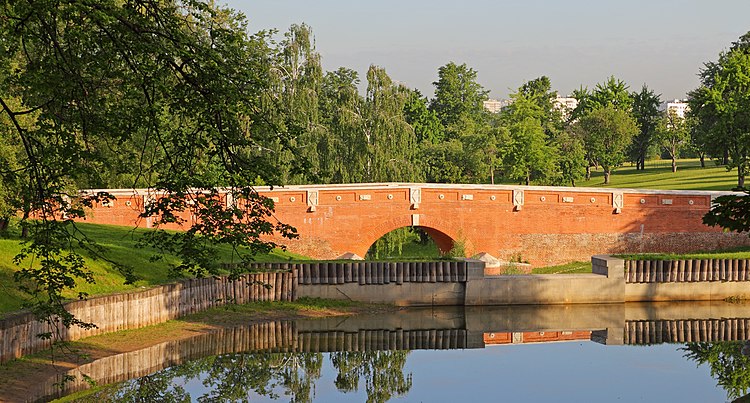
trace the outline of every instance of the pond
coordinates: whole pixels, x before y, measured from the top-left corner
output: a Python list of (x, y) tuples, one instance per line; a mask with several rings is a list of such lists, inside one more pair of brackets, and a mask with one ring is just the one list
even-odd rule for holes
[[(750, 383), (750, 365), (745, 342), (750, 336), (750, 305), (724, 303), (636, 304), (409, 309), (388, 314), (265, 323), (222, 330), (96, 361), (68, 374), (80, 378), (83, 373), (102, 386), (78, 401), (322, 401), (546, 401), (731, 401), (747, 394)], [(56, 393), (50, 383), (39, 386), (35, 396), (51, 398)], [(86, 387), (85, 380), (67, 382), (67, 394)]]

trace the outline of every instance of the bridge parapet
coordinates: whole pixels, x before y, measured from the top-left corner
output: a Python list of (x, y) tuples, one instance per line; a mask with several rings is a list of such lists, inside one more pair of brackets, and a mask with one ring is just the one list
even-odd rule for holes
[[(320, 259), (332, 259), (349, 252), (364, 256), (372, 244), (388, 232), (402, 227), (415, 226), (423, 228), (445, 253), (457, 242), (463, 243), (467, 256), (483, 251), (504, 260), (520, 257), (536, 266), (583, 260), (598, 253), (653, 252), (688, 252), (701, 249), (722, 248), (750, 245), (750, 238), (737, 234), (725, 234), (702, 223), (702, 216), (709, 210), (713, 198), (729, 192), (585, 188), (527, 186), (410, 183), (372, 183), (362, 184), (290, 186), (269, 188), (257, 187), (259, 193), (274, 200), (277, 219), (296, 228), (300, 236), (297, 240), (274, 239), (295, 252)], [(105, 205), (95, 205), (87, 221), (98, 223), (150, 227), (151, 219), (138, 219), (148, 198), (160, 197), (147, 189), (133, 190), (105, 190), (119, 199)], [(227, 193), (226, 204), (235, 203)]]

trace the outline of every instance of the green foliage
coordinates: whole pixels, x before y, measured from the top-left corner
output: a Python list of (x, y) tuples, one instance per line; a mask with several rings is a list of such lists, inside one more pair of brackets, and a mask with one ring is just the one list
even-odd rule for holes
[(432, 145), (441, 143), (444, 139), (444, 129), (437, 115), (434, 111), (428, 109), (428, 101), (421, 94), (418, 90), (412, 90), (409, 94), (404, 106), (404, 116), (408, 124), (412, 125), (418, 144), (428, 144)]
[(447, 254), (448, 257), (455, 258), (462, 258), (466, 257), (466, 242), (464, 238), (460, 237), (454, 240), (451, 250)]
[(400, 260), (409, 259), (436, 259), (440, 257), (440, 252), (437, 246), (430, 236), (419, 227), (403, 227), (390, 232), (379, 239), (372, 245), (365, 258), (379, 260), (396, 259)]
[[(84, 208), (112, 198), (107, 193), (81, 194), (78, 189), (102, 185), (144, 185), (169, 196), (148, 205), (145, 215), (159, 217), (158, 223), (178, 222), (180, 216), (192, 215), (203, 224), (176, 238), (165, 234), (150, 239), (166, 250), (186, 252), (180, 265), (197, 273), (210, 271), (215, 242), (249, 248), (251, 254), (271, 246), (258, 238), (277, 228), (285, 235), (294, 235), (290, 227), (260, 224), (270, 218), (270, 206), (261, 201), (251, 186), (257, 183), (278, 184), (282, 176), (268, 150), (290, 147), (290, 137), (276, 101), (271, 98), (274, 54), (268, 32), (248, 37), (244, 17), (202, 1), (164, 2), (147, 0), (139, 2), (106, 0), (97, 3), (16, 1), (4, 3), (0, 9), (0, 45), (0, 65), (6, 73), (0, 79), (0, 110), (4, 120), (2, 138), (17, 149), (3, 153), (1, 166), (19, 167), (13, 178), (3, 174), (3, 187), (19, 195), (15, 207), (23, 212), (21, 225), (28, 237), (16, 262), (25, 264), (15, 277), (35, 299), (34, 308), (48, 319), (59, 314), (65, 324), (73, 323), (61, 307), (62, 293), (80, 281), (92, 281), (79, 250), (101, 255), (101, 251), (72, 221), (83, 217)], [(232, 189), (239, 206), (223, 205), (210, 198), (221, 185)], [(120, 264), (124, 276), (130, 281), (129, 269)]]
[(636, 169), (645, 169), (645, 161), (650, 157), (653, 150), (654, 141), (654, 137), (659, 119), (660, 96), (655, 93), (644, 84), (640, 92), (633, 92), (631, 95), (633, 101), (632, 106), (632, 112), (637, 124), (639, 131), (634, 137), (628, 151), (629, 160), (636, 163)]
[(558, 134), (554, 141), (553, 146), (558, 152), (556, 158), (557, 170), (556, 175), (551, 178), (551, 184), (562, 186), (575, 186), (577, 181), (584, 177), (586, 164), (585, 151), (582, 140), (567, 130)]
[(704, 215), (703, 220), (704, 224), (711, 226), (718, 226), (728, 231), (743, 232), (750, 232), (750, 190), (743, 188), (744, 195), (728, 195), (720, 196), (716, 198), (710, 211)]
[(695, 361), (700, 365), (709, 365), (712, 377), (717, 380), (717, 384), (727, 391), (727, 397), (731, 400), (736, 399), (746, 394), (750, 388), (750, 357), (742, 354), (743, 342), (717, 342), (709, 343), (705, 342), (687, 343), (681, 350), (685, 352), (685, 357)]
[[(147, 376), (117, 384), (103, 386), (75, 397), (77, 401), (93, 402), (106, 401), (138, 402), (143, 401), (241, 401), (254, 394), (275, 400), (283, 398), (293, 402), (310, 402), (315, 400), (316, 384), (320, 381), (325, 360), (323, 353), (260, 353), (236, 353), (202, 358), (162, 370)], [(372, 352), (330, 352), (329, 362), (338, 373), (333, 385), (341, 392), (357, 391), (360, 383), (364, 383), (368, 402), (384, 402), (394, 397), (407, 395), (412, 385), (412, 375), (403, 373), (409, 351), (376, 351)], [(197, 395), (180, 385), (184, 382), (198, 380), (208, 389), (205, 395)]]
[(454, 61), (438, 68), (438, 81), (434, 82), (435, 90), (435, 95), (430, 104), (430, 110), (434, 111), (444, 127), (454, 126), (467, 116), (472, 119), (476, 119), (485, 112), (483, 108), (483, 101), (487, 100), (487, 92), (482, 86), (476, 82), (477, 72), (465, 64), (457, 65)]
[(628, 92), (628, 86), (622, 81), (611, 75), (605, 82), (597, 84), (592, 92), (583, 87), (573, 91), (573, 95), (578, 101), (578, 106), (571, 112), (570, 121), (573, 122), (590, 113), (591, 111), (608, 106), (614, 109), (626, 111), (630, 112), (633, 107), (633, 95)]
[(717, 62), (707, 62), (701, 73), (701, 86), (689, 93), (690, 114), (696, 145), (712, 156), (724, 156), (728, 169), (737, 169), (737, 187), (744, 187), (744, 178), (747, 173), (750, 154), (750, 48), (747, 44), (747, 33), (726, 52), (721, 53)]
[(503, 164), (506, 176), (529, 185), (532, 179), (546, 180), (552, 176), (555, 170), (555, 160), (556, 150), (547, 144), (545, 133), (538, 121), (532, 118), (528, 118), (522, 121), (511, 124), (509, 128), (509, 137), (503, 148)]
[(676, 115), (675, 111), (669, 110), (660, 121), (655, 132), (655, 142), (663, 149), (664, 149), (671, 159), (673, 172), (677, 172), (677, 167), (676, 160), (680, 157), (680, 152), (689, 146), (690, 136), (684, 119)]
[(367, 402), (385, 402), (394, 397), (407, 395), (412, 385), (412, 374), (404, 375), (404, 368), (409, 351), (375, 351), (373, 352), (333, 352), (330, 357), (332, 365), (338, 372), (335, 382), (337, 389), (346, 392), (358, 390), (360, 381), (364, 378), (367, 397)]
[(613, 169), (622, 163), (626, 157), (624, 153), (632, 138), (638, 131), (636, 124), (629, 112), (616, 108), (612, 104), (594, 110), (581, 118), (575, 125), (574, 130), (583, 141), (587, 156), (591, 162), (603, 166), (605, 177), (605, 184), (609, 183), (609, 177)]

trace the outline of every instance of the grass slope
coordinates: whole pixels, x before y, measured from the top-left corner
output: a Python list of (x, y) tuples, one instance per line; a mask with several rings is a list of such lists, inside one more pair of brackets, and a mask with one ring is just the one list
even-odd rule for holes
[[(135, 274), (140, 280), (131, 285), (124, 285), (125, 277), (109, 262), (94, 259), (90, 254), (83, 253), (88, 267), (93, 273), (95, 283), (91, 284), (79, 282), (76, 289), (65, 293), (65, 297), (72, 298), (79, 292), (85, 292), (92, 296), (126, 291), (175, 281), (179, 279), (168, 277), (169, 265), (177, 263), (177, 257), (167, 254), (160, 260), (152, 262), (151, 257), (160, 253), (152, 248), (141, 248), (136, 245), (139, 238), (149, 230), (106, 225), (86, 224), (76, 224), (89, 237), (100, 245), (106, 248), (106, 257), (111, 260), (123, 263), (133, 268)], [(21, 268), (13, 263), (13, 259), (20, 251), (22, 247), (16, 231), (10, 230), (10, 238), (0, 239), (0, 314), (21, 309), (22, 301), (28, 297), (18, 289), (12, 275)], [(256, 256), (257, 261), (277, 261), (305, 259), (306, 257), (274, 249), (270, 254)], [(220, 250), (223, 262), (230, 258), (229, 248)], [(21, 265), (29, 265), (30, 261), (24, 261)]]

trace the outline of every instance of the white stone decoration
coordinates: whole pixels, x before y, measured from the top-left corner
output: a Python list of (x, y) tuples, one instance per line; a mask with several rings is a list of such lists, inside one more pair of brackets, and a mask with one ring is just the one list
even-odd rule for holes
[(421, 203), (421, 188), (410, 188), (410, 198), (411, 208), (415, 210), (419, 208), (419, 204)]
[(359, 195), (359, 200), (362, 201), (367, 201), (372, 200), (372, 196), (369, 194), (363, 194)]
[(662, 205), (671, 205), (673, 204), (673, 200), (671, 199), (662, 199), (661, 202)]
[(520, 189), (514, 189), (513, 192), (513, 204), (516, 211), (520, 211), (522, 208), (524, 204), (524, 190)]
[(462, 200), (473, 200), (474, 198), (472, 194), (463, 194), (462, 196)]
[(563, 197), (562, 200), (563, 203), (572, 203), (574, 202), (574, 198), (572, 197)]
[[(612, 206), (616, 215), (621, 213), (624, 206), (624, 198), (623, 193), (619, 192), (617, 192), (612, 194)], [(642, 201), (643, 203), (643, 198)]]
[(316, 190), (309, 190), (311, 191), (307, 191), (307, 199), (308, 211), (311, 212), (315, 212), (317, 208), (319, 199), (319, 192)]
[(412, 214), (412, 226), (419, 226), (420, 224), (420, 215), (418, 214)]

